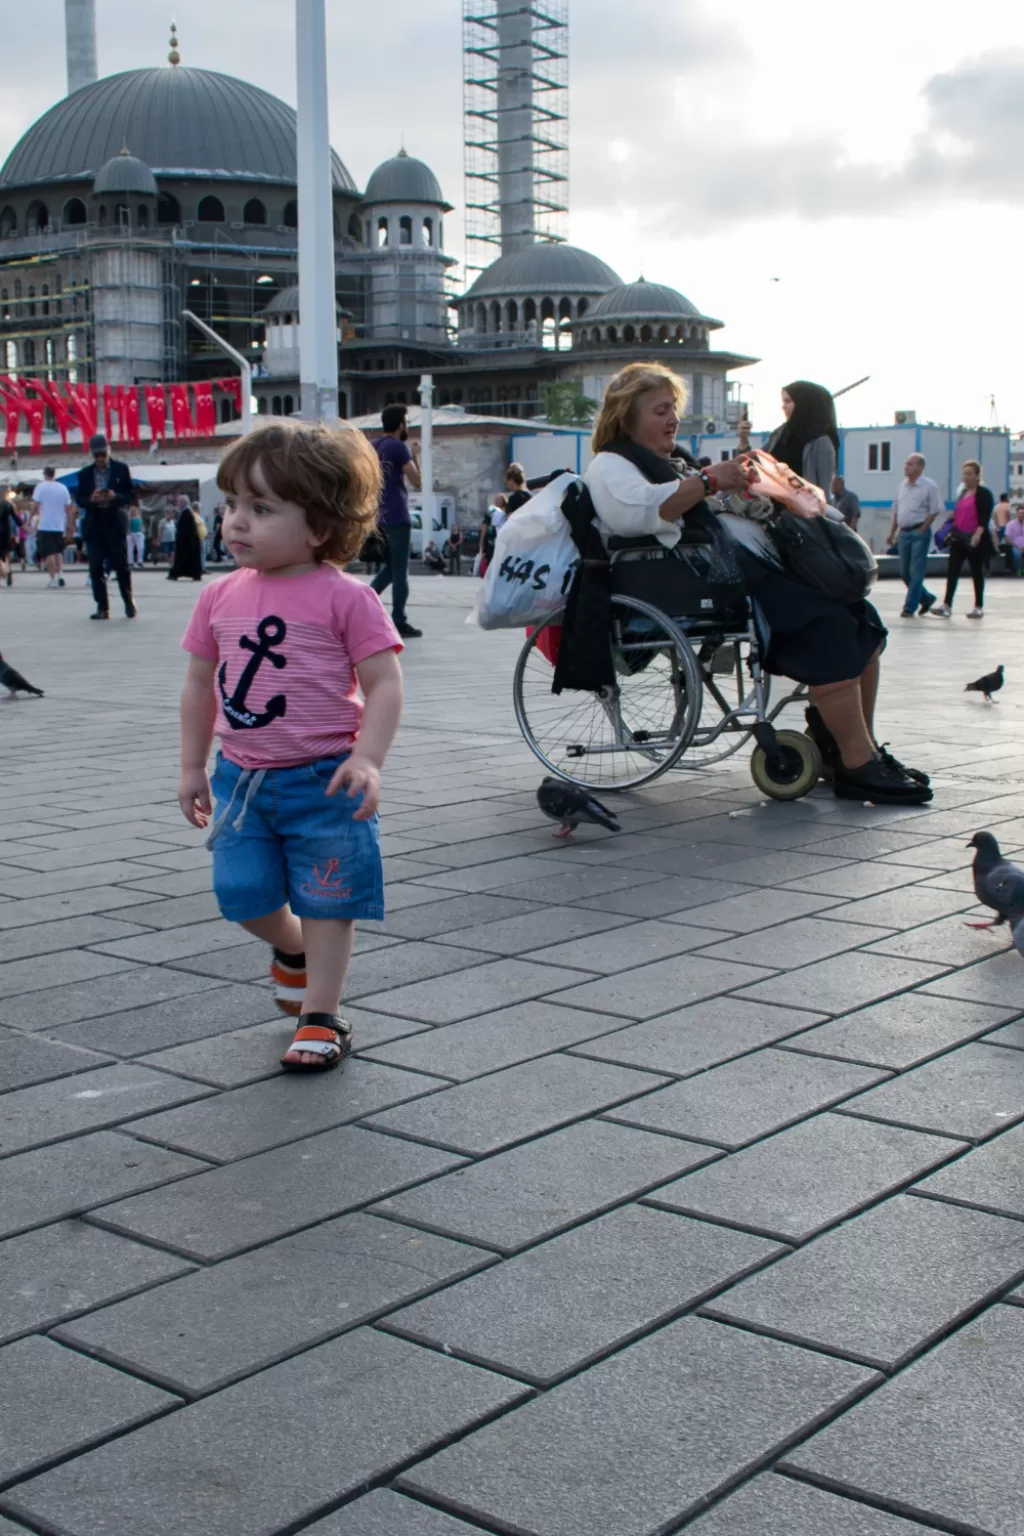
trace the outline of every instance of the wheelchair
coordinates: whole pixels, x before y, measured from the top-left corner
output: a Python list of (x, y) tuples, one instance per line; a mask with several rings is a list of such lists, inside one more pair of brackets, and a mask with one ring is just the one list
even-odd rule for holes
[(807, 794), (818, 782), (823, 767), (816, 743), (804, 732), (776, 729), (775, 722), (783, 709), (808, 697), (801, 684), (770, 708), (771, 679), (765, 672), (750, 598), (724, 606), (708, 581), (707, 542), (700, 530), (683, 528), (679, 543), (669, 550), (652, 537), (609, 539), (607, 545), (612, 591), (609, 641), (616, 682), (598, 691), (551, 692), (562, 614), (531, 631), (516, 662), (513, 687), (516, 718), (527, 745), (552, 774), (586, 790), (612, 792), (645, 786), (672, 768), (697, 771), (727, 758), (752, 739), (751, 776), (760, 791), (775, 800), (793, 800)]

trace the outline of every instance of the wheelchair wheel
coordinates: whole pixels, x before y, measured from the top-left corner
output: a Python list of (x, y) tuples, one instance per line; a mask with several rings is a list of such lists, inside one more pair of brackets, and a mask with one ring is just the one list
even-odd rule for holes
[[(756, 690), (747, 662), (750, 646), (746, 638), (733, 638), (715, 645), (713, 641), (701, 646), (697, 656), (704, 678), (704, 703), (700, 724), (688, 749), (685, 767), (702, 768), (728, 758), (748, 741), (756, 706)], [(771, 677), (762, 672), (762, 702), (766, 709), (770, 700)], [(732, 712), (741, 710), (746, 712), (746, 716), (723, 726), (723, 722)]]
[(783, 759), (783, 767), (772, 766), (764, 749), (758, 745), (753, 752), (750, 765), (752, 778), (758, 789), (771, 798), (779, 800), (792, 800), (803, 797), (817, 784), (821, 770), (821, 758), (816, 744), (807, 736), (798, 731), (782, 730), (776, 733), (776, 740)]
[(700, 719), (702, 684), (700, 670), (690, 644), (677, 625), (648, 603), (618, 594), (612, 598), (610, 640), (616, 683), (598, 692), (567, 691), (561, 695), (552, 694), (553, 669), (550, 631), (558, 624), (557, 618), (532, 633), (518, 658), (513, 684), (516, 716), (525, 741), (542, 763), (556, 775), (582, 787), (605, 791), (635, 787), (653, 781), (673, 765), (688, 747)]

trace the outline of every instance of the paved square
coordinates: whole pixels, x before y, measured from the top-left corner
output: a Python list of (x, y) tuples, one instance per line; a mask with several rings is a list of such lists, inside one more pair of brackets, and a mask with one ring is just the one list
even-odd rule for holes
[[(176, 808), (179, 641), (194, 593), (141, 576), (139, 623), (91, 626), (81, 584), (50, 593), (31, 576), (0, 592), (4, 651), (47, 695), (0, 707), (5, 828), (0, 870), (0, 1536), (35, 1530), (67, 1536), (656, 1536), (922, 1536), (929, 1530), (1020, 1536), (1024, 1526), (1018, 1450), (1024, 1434), (1024, 966), (1001, 931), (970, 930), (969, 835), (989, 827), (1009, 850), (1024, 847), (1019, 791), (1024, 729), (1012, 665), (997, 708), (961, 691), (963, 682), (1016, 652), (1018, 587), (993, 580), (985, 625), (894, 624), (881, 696), (881, 736), (934, 775), (933, 805), (894, 812), (837, 802), (825, 787), (796, 805), (762, 804), (743, 754), (704, 775), (677, 774), (618, 799), (623, 834), (584, 830), (558, 846), (532, 798), (542, 773), (515, 730), (509, 687), (520, 636), (466, 628), (472, 582), (414, 580), (412, 610), (426, 634), (406, 650), (406, 720), (386, 773), (383, 821), (389, 916), (359, 937), (348, 994), (358, 1053), (345, 1072), (306, 1082), (277, 1071), (289, 1030), (266, 988), (264, 947), (221, 920), (209, 891), (208, 856)], [(902, 590), (883, 584), (879, 606), (893, 619)]]

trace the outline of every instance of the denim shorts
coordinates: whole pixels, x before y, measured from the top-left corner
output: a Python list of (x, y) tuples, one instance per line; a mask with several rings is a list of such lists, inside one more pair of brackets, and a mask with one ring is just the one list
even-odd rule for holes
[(212, 784), (215, 803), (214, 823), (208, 843), (212, 847), (214, 891), (222, 914), (228, 921), (245, 922), (270, 914), (288, 903), (296, 916), (315, 919), (384, 919), (383, 875), (377, 814), (365, 822), (353, 819), (361, 797), (349, 798), (345, 791), (328, 798), (325, 791), (344, 755), (290, 768), (244, 770), (219, 754)]

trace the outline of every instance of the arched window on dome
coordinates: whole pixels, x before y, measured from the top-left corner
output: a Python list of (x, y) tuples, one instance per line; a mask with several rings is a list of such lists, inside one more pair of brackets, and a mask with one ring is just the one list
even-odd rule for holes
[(564, 297), (560, 299), (558, 306), (558, 319), (572, 319), (572, 303), (569, 298)]
[(251, 198), (245, 204), (243, 210), (243, 223), (251, 225), (267, 225), (267, 211), (266, 206), (260, 198)]
[(6, 205), (0, 213), (0, 238), (5, 238), (17, 233), (17, 219), (15, 211), (10, 205)]
[(26, 368), (34, 367), (36, 363), (36, 352), (35, 341), (30, 338), (23, 343), (23, 357)]
[(412, 225), (412, 220), (411, 216), (406, 215), (400, 217), (399, 224), (399, 244), (402, 246), (411, 246), (413, 242)]
[(277, 416), (281, 415), (282, 409), (282, 399), (280, 395), (273, 395), (271, 403), (271, 410), (273, 415)]
[(49, 222), (49, 214), (46, 206), (42, 201), (37, 199), (30, 204), (26, 217), (26, 232), (31, 234), (44, 231)]
[(388, 247), (390, 243), (390, 230), (389, 221), (385, 215), (378, 218), (377, 227), (377, 248), (384, 248)]
[(149, 211), (146, 205), (140, 203), (137, 208), (137, 224), (140, 229), (148, 229), (149, 225)]
[(681, 325), (677, 325), (675, 329), (675, 336), (678, 341), (685, 342), (686, 338), (685, 328)]
[(158, 197), (157, 208), (157, 224), (162, 225), (177, 225), (181, 223), (181, 213), (179, 201), (171, 194), (167, 192), (161, 192)]
[(129, 206), (123, 203), (118, 203), (115, 208), (115, 221), (121, 229), (128, 229), (131, 227), (131, 214)]
[(652, 339), (653, 334), (651, 326), (649, 324), (645, 324), (641, 327), (640, 338), (642, 343), (649, 343)]
[(27, 300), (28, 298), (27, 312), (30, 317), (35, 317), (37, 312), (37, 307), (35, 302), (36, 294), (36, 290), (34, 285), (29, 285), (27, 291)]
[(487, 312), (485, 304), (478, 302), (476, 306), (475, 317), (475, 329), (478, 334), (486, 334), (487, 330)]
[(371, 221), (368, 217), (365, 221), (364, 232), (364, 243), (367, 248), (370, 248), (372, 244), (372, 226)]
[(589, 306), (589, 300), (585, 297), (578, 299), (576, 310), (577, 317), (582, 317), (588, 312)]
[(535, 323), (537, 319), (537, 307), (535, 299), (529, 298), (524, 301), (522, 314), (524, 325), (528, 326)]
[(595, 326), (592, 329), (590, 334), (592, 343), (599, 344), (601, 339), (601, 335), (600, 328)]
[(421, 241), (424, 247), (433, 248), (434, 238), (434, 223), (433, 219), (429, 217), (425, 217), (422, 221), (421, 230)]
[(348, 233), (350, 238), (358, 244), (362, 242), (362, 221), (360, 216), (357, 212), (353, 212), (349, 217), (348, 226)]
[(286, 394), (283, 400), (283, 411), (286, 416), (290, 416), (294, 409), (294, 404), (292, 395)]
[(635, 329), (630, 323), (623, 327), (623, 339), (626, 344), (634, 343), (636, 339), (636, 334)]
[(83, 200), (77, 197), (72, 197), (65, 202), (62, 210), (61, 221), (64, 226), (74, 226), (83, 225), (87, 222), (88, 216), (86, 206)]
[(199, 222), (212, 223), (223, 223), (225, 219), (225, 212), (223, 204), (220, 199), (212, 195), (207, 195), (200, 200), (197, 210), (197, 218)]
[(519, 316), (518, 305), (515, 300), (508, 300), (506, 307), (506, 327), (508, 331), (513, 332), (518, 331), (518, 320)]
[(283, 211), (282, 220), (285, 227), (291, 229), (297, 229), (299, 224), (298, 213), (298, 205), (297, 201), (293, 199), (286, 203)]
[(618, 342), (618, 334), (616, 326), (609, 326), (607, 329), (606, 338), (608, 342), (614, 344)]
[(663, 343), (667, 343), (669, 339), (669, 330), (668, 326), (663, 324), (659, 327), (658, 334), (658, 340)]
[(502, 329), (502, 321), (501, 306), (499, 301), (495, 300), (491, 302), (490, 311), (490, 329), (495, 333), (500, 333)]
[(49, 288), (48, 284), (43, 284), (40, 291), (42, 300), (41, 307), (41, 312), (44, 317), (50, 315), (49, 292)]

